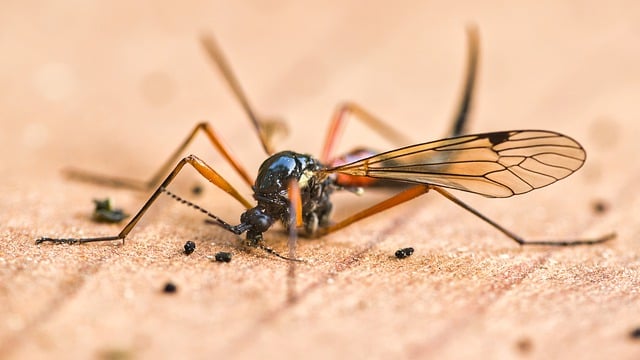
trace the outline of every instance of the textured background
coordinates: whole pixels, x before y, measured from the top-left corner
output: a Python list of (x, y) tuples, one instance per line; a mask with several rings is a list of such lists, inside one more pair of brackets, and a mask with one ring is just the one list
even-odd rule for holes
[[(311, 358), (467, 358), (480, 354), (492, 358), (568, 358), (639, 358), (640, 342), (628, 334), (640, 324), (638, 184), (638, 100), (640, 96), (640, 6), (635, 2), (518, 1), (446, 2), (323, 1), (321, 5), (294, 1), (194, 2), (152, 1), (135, 5), (120, 0), (100, 3), (68, 0), (44, 3), (6, 2), (0, 6), (0, 171), (0, 232), (0, 357), (5, 358), (210, 358), (214, 357)], [(436, 195), (426, 196), (322, 239), (300, 241), (299, 256), (308, 261), (297, 268), (298, 303), (287, 304), (287, 264), (259, 251), (244, 251), (235, 237), (203, 223), (201, 215), (163, 196), (131, 234), (126, 245), (102, 243), (79, 246), (33, 245), (38, 236), (87, 236), (116, 234), (120, 227), (91, 222), (92, 199), (110, 196), (129, 213), (136, 211), (149, 195), (68, 181), (59, 172), (68, 166), (144, 179), (153, 173), (199, 120), (210, 120), (250, 170), (256, 169), (264, 157), (246, 118), (217, 72), (210, 67), (197, 40), (200, 33), (214, 32), (257, 109), (263, 114), (284, 116), (292, 131), (280, 147), (318, 154), (331, 112), (339, 101), (355, 100), (420, 142), (444, 135), (460, 90), (465, 56), (465, 25), (474, 22), (481, 31), (481, 60), (472, 131), (543, 128), (570, 134), (588, 149), (588, 162), (577, 174), (553, 186), (513, 199), (493, 200), (465, 194), (459, 196), (505, 226), (529, 238), (588, 237), (616, 230), (619, 238), (605, 245), (577, 248), (520, 248), (490, 227)], [(227, 196), (208, 186), (200, 197), (190, 195), (190, 187), (204, 182), (188, 169), (171, 188), (235, 224), (242, 209)], [(250, 192), (211, 149), (202, 137), (188, 151), (204, 158), (249, 196)], [(342, 150), (361, 144), (387, 144), (355, 125), (346, 132)], [(348, 194), (337, 197), (338, 217), (370, 203), (376, 196), (357, 199)], [(235, 253), (231, 264), (213, 263), (205, 257), (221, 250)], [(286, 238), (276, 230), (266, 237), (272, 247), (286, 252)], [(415, 255), (401, 262), (393, 257), (395, 249), (413, 245)], [(199, 248), (189, 257), (180, 253), (185, 240), (194, 240)], [(175, 295), (165, 295), (160, 291), (169, 279), (179, 287)], [(606, 203), (605, 213), (594, 212), (594, 202)]]

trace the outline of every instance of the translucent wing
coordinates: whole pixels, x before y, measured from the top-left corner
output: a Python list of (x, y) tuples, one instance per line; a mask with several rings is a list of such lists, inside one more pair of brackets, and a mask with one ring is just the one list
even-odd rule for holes
[(528, 192), (548, 185), (566, 177), (581, 167), (587, 155), (579, 143), (564, 135), (550, 131), (538, 130), (515, 130), (462, 136), (410, 146), (386, 152), (347, 164), (325, 170), (325, 174), (336, 173), (436, 185), (475, 193), (490, 197), (507, 197)]

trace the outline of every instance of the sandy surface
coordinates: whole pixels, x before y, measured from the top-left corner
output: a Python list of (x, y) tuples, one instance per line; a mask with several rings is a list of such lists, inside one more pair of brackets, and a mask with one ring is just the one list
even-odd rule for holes
[[(640, 323), (639, 269), (640, 203), (637, 198), (640, 79), (640, 7), (634, 2), (526, 2), (459, 2), (436, 5), (420, 1), (391, 5), (387, 2), (279, 2), (193, 3), (153, 2), (137, 6), (124, 2), (59, 1), (31, 6), (17, 2), (0, 5), (0, 115), (1, 221), (0, 264), (0, 358), (330, 358), (601, 358), (640, 358), (640, 342), (629, 335)], [(130, 214), (138, 209), (149, 194), (69, 181), (60, 172), (69, 166), (146, 180), (201, 120), (211, 121), (252, 174), (265, 157), (248, 122), (218, 73), (208, 64), (197, 38), (203, 32), (215, 33), (258, 111), (287, 118), (291, 134), (279, 147), (318, 154), (330, 115), (339, 101), (355, 100), (420, 143), (444, 135), (461, 87), (465, 52), (465, 25), (474, 22), (480, 28), (482, 52), (472, 131), (540, 128), (561, 131), (579, 140), (588, 151), (588, 162), (578, 173), (550, 187), (513, 199), (495, 200), (462, 193), (461, 198), (510, 229), (531, 239), (593, 237), (616, 230), (618, 238), (604, 245), (576, 248), (522, 247), (437, 195), (429, 195), (318, 240), (301, 240), (298, 253), (306, 262), (296, 268), (297, 303), (287, 303), (287, 264), (257, 250), (244, 251), (236, 237), (204, 223), (200, 214), (163, 196), (130, 235), (126, 244), (33, 245), (38, 236), (92, 236), (117, 234), (121, 226), (91, 222), (92, 199), (110, 196)], [(171, 189), (235, 224), (242, 208), (224, 193), (207, 186), (200, 197), (190, 194), (191, 187), (206, 183), (188, 169)], [(249, 197), (250, 191), (201, 136), (188, 151), (208, 161)], [(360, 144), (387, 146), (382, 140), (354, 124), (345, 134), (342, 151)], [(375, 201), (347, 194), (335, 199), (339, 218)], [(285, 253), (287, 237), (274, 230), (267, 237), (268, 245)], [(231, 263), (215, 263), (206, 258), (221, 250), (234, 253)], [(394, 251), (407, 245), (415, 248), (414, 255), (402, 261), (393, 258)], [(188, 239), (198, 244), (195, 253), (187, 257), (180, 251)], [(161, 293), (167, 280), (177, 285), (176, 294)], [(603, 212), (593, 210), (598, 201), (606, 205)]]

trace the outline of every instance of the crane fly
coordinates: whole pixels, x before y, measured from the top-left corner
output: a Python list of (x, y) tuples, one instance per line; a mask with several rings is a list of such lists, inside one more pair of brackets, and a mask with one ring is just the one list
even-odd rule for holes
[[(205, 36), (202, 41), (207, 54), (220, 71), (251, 122), (268, 157), (259, 168), (255, 182), (208, 122), (198, 124), (156, 174), (147, 182), (117, 177), (107, 177), (77, 170), (66, 171), (72, 178), (114, 186), (143, 190), (155, 189), (146, 202), (117, 235), (85, 238), (40, 238), (35, 242), (72, 243), (124, 240), (160, 194), (164, 193), (204, 213), (208, 222), (237, 235), (246, 234), (247, 243), (284, 259), (295, 260), (294, 242), (299, 231), (311, 237), (327, 235), (365, 218), (415, 198), (432, 190), (477, 216), (521, 245), (540, 245), (563, 246), (597, 244), (613, 238), (614, 234), (589, 239), (528, 241), (506, 229), (460, 200), (446, 189), (460, 190), (488, 197), (503, 198), (522, 194), (551, 184), (570, 175), (582, 166), (587, 155), (579, 143), (566, 135), (547, 130), (514, 130), (465, 135), (468, 115), (470, 110), (478, 57), (478, 36), (474, 27), (468, 30), (468, 58), (462, 96), (448, 138), (407, 146), (380, 153), (368, 148), (357, 149), (341, 157), (333, 157), (333, 151), (349, 113), (396, 145), (409, 143), (404, 136), (355, 103), (343, 103), (334, 113), (320, 158), (292, 151), (275, 152), (272, 140), (275, 133), (284, 128), (283, 124), (257, 115), (213, 38)], [(232, 225), (210, 212), (168, 190), (168, 186), (187, 164), (193, 167), (211, 183), (225, 191), (246, 208), (237, 225)], [(203, 131), (213, 145), (247, 184), (252, 187), (255, 203), (250, 202), (216, 171), (195, 155), (185, 157), (176, 162), (193, 138)], [(345, 190), (356, 192), (367, 186), (382, 186), (397, 190), (389, 198), (336, 222), (331, 221), (332, 204), (331, 194)], [(290, 233), (289, 257), (281, 255), (264, 244), (263, 233), (280, 221)]]

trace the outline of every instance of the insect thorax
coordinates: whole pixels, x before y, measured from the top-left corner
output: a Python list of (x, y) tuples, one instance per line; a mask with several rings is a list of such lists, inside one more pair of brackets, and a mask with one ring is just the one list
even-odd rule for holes
[(287, 228), (290, 219), (288, 188), (289, 183), (293, 178), (297, 181), (301, 192), (302, 210), (302, 218), (307, 235), (313, 236), (318, 227), (327, 226), (332, 206), (329, 197), (334, 188), (333, 179), (329, 177), (322, 179), (318, 178), (317, 171), (325, 167), (318, 160), (308, 155), (287, 151), (283, 151), (273, 155), (263, 162), (261, 166), (253, 188), (254, 196), (258, 203), (257, 207), (274, 222), (280, 219)]

